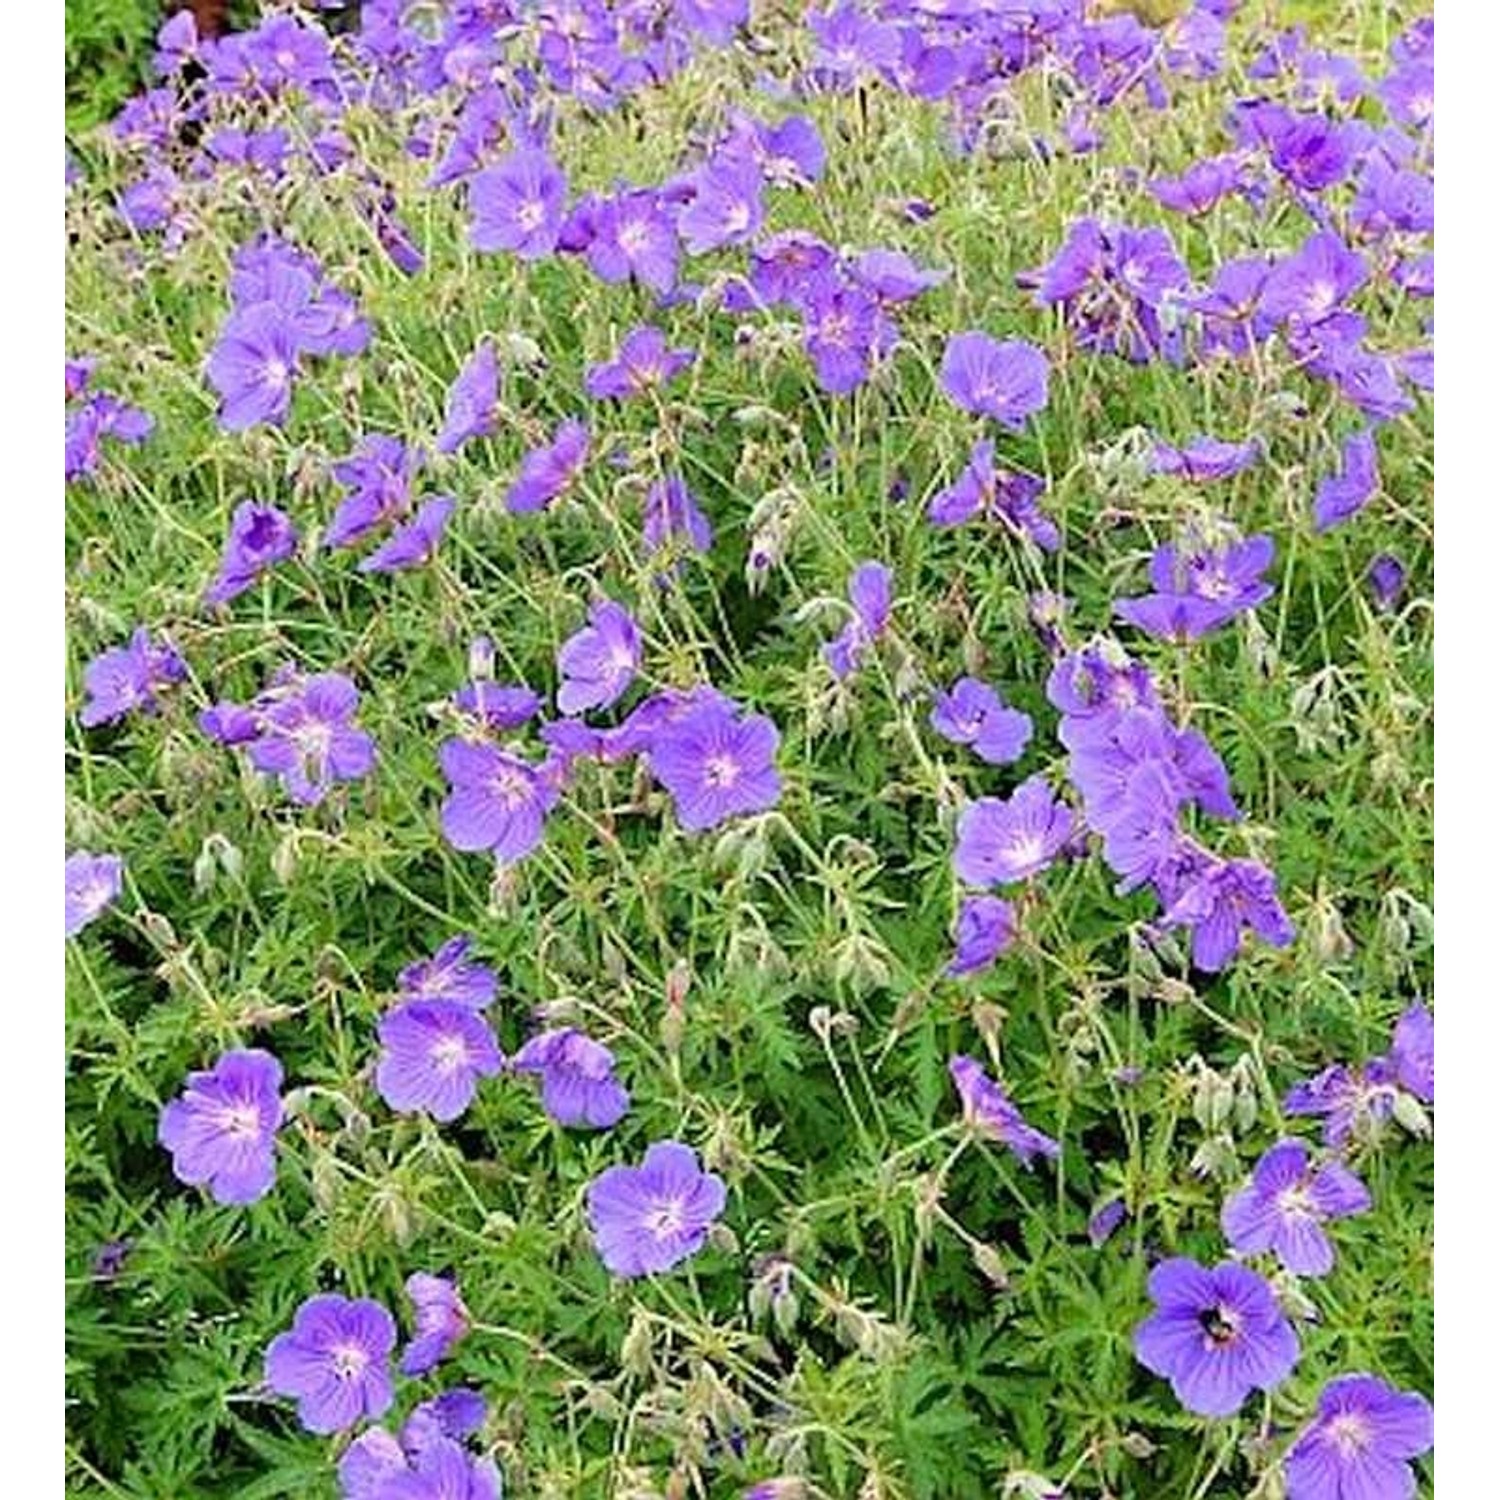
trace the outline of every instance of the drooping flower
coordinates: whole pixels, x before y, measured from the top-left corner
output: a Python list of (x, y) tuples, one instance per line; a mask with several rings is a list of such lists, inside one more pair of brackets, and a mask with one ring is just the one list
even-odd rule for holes
[(154, 715), (158, 708), (157, 693), (186, 677), (186, 664), (169, 643), (153, 644), (145, 627), (137, 627), (127, 645), (104, 651), (86, 666), (84, 676), (86, 700), (78, 719), (85, 728), (115, 722), (136, 711)]
[(548, 1115), (562, 1126), (606, 1129), (618, 1123), (629, 1107), (629, 1093), (614, 1075), (614, 1057), (608, 1048), (573, 1028), (547, 1030), (528, 1040), (510, 1062), (513, 1070), (541, 1075), (541, 1101)]
[(1006, 765), (1018, 759), (1031, 739), (1033, 728), (1030, 717), (1022, 711), (1007, 706), (994, 688), (976, 678), (964, 677), (954, 683), (950, 690), (935, 692), (929, 722), (937, 733), (952, 743), (970, 745), (981, 760), (994, 765)]
[(471, 439), (490, 435), (495, 430), (498, 401), (499, 377), (498, 357), (493, 342), (483, 338), (460, 371), (448, 393), (444, 425), (435, 443), (437, 451), (444, 454), (455, 452)]
[(858, 666), (865, 653), (884, 631), (889, 621), (892, 597), (892, 576), (890, 568), (875, 562), (866, 562), (857, 567), (848, 582), (848, 596), (854, 614), (838, 636), (823, 646), (823, 655), (835, 677), (841, 679), (850, 675)]
[(488, 967), (469, 958), (474, 939), (466, 934), (460, 934), (446, 941), (431, 958), (420, 960), (402, 969), (398, 976), (398, 988), (403, 999), (448, 1002), (479, 1011), (493, 1003), (497, 992), (497, 977)]
[(439, 1001), (404, 1001), (382, 1016), (378, 1030), (382, 1049), (375, 1073), (376, 1088), (390, 1108), (402, 1112), (424, 1111), (443, 1123), (457, 1118), (472, 1102), (480, 1078), (496, 1075), (505, 1063), (489, 1025), (478, 1011), (462, 1003)]
[(549, 442), (529, 452), (523, 459), (516, 478), (505, 496), (506, 507), (513, 513), (526, 513), (548, 508), (569, 489), (587, 457), (589, 446), (589, 429), (581, 422), (570, 418), (560, 423)]
[(1055, 798), (1046, 778), (1039, 774), (1023, 782), (1008, 799), (982, 798), (965, 806), (958, 819), (953, 868), (960, 879), (974, 886), (989, 886), (1023, 880), (1044, 870), (1072, 836), (1077, 822), (1071, 809)]
[(1403, 1088), (1429, 1105), (1434, 1099), (1434, 1069), (1435, 1047), (1433, 1014), (1427, 1007), (1415, 1002), (1400, 1017), (1395, 1028), (1390, 1055), (1395, 1067), (1397, 1080)]
[(569, 638), (558, 653), (557, 664), (562, 682), (557, 694), (558, 708), (566, 715), (577, 715), (590, 709), (606, 708), (616, 702), (629, 686), (641, 664), (642, 643), (639, 628), (630, 613), (614, 601), (604, 599), (589, 607), (589, 624)]
[(124, 863), (119, 856), (111, 854), (95, 855), (82, 850), (68, 856), (65, 862), (65, 935), (71, 939), (100, 916), (119, 895), (122, 887)]
[(1364, 1212), (1372, 1205), (1368, 1191), (1351, 1170), (1335, 1159), (1314, 1165), (1305, 1142), (1288, 1138), (1269, 1149), (1255, 1166), (1250, 1183), (1226, 1201), (1221, 1218), (1224, 1234), (1232, 1248), (1242, 1256), (1273, 1252), (1288, 1271), (1298, 1275), (1325, 1276), (1334, 1266), (1334, 1249), (1322, 1225), (1328, 1221)]
[(1210, 858), (1185, 882), (1161, 919), (1166, 927), (1186, 925), (1192, 929), (1192, 953), (1195, 966), (1209, 973), (1223, 969), (1239, 951), (1242, 933), (1247, 927), (1272, 947), (1287, 947), (1296, 931), (1278, 899), (1275, 874), (1257, 861), (1245, 859), (1222, 860)]
[(1014, 943), (1017, 930), (1017, 920), (1012, 904), (1000, 897), (981, 895), (965, 897), (960, 906), (955, 931), (955, 955), (944, 971), (951, 977), (960, 977), (987, 968)]
[(1367, 584), (1372, 598), (1378, 610), (1387, 611), (1393, 609), (1405, 588), (1407, 580), (1407, 571), (1401, 560), (1391, 554), (1383, 553), (1372, 559), (1367, 574)]
[(1337, 474), (1327, 476), (1319, 482), (1314, 504), (1314, 528), (1321, 533), (1343, 523), (1359, 512), (1374, 495), (1380, 483), (1376, 442), (1371, 428), (1362, 428), (1345, 439), (1341, 452), (1341, 467)]
[(1030, 343), (1014, 340), (1000, 342), (977, 330), (950, 337), (945, 349), (940, 376), (944, 390), (961, 409), (989, 417), (1017, 431), (1028, 417), (1041, 410), (1047, 403), (1048, 363), (1044, 352)]
[(205, 603), (216, 604), (227, 602), (250, 588), (259, 576), (277, 563), (294, 555), (298, 539), (295, 525), (286, 513), (272, 505), (245, 500), (234, 511), (219, 570), (204, 595)]
[(190, 1072), (183, 1094), (164, 1106), (159, 1120), (158, 1141), (172, 1154), (174, 1175), (185, 1184), (207, 1187), (215, 1201), (226, 1204), (249, 1204), (268, 1193), (275, 1180), (275, 1137), (284, 1117), (280, 1089), (284, 1073), (278, 1059), (262, 1049), (228, 1051), (210, 1070)]
[(1152, 461), (1154, 472), (1183, 478), (1195, 482), (1204, 482), (1232, 477), (1259, 462), (1263, 455), (1265, 445), (1255, 436), (1240, 443), (1202, 435), (1180, 448), (1158, 442), (1153, 446)]
[(646, 497), (643, 514), (643, 539), (648, 553), (653, 555), (667, 548), (676, 539), (693, 552), (706, 553), (712, 546), (714, 534), (712, 525), (684, 481), (675, 473), (651, 485)]
[(535, 149), (521, 149), (496, 166), (477, 173), (469, 184), (469, 206), (473, 216), (469, 241), (480, 251), (511, 251), (526, 261), (549, 257), (556, 248), (565, 213), (567, 177), (546, 152)]
[(1171, 1382), (1174, 1393), (1185, 1408), (1201, 1416), (1222, 1417), (1237, 1413), (1252, 1390), (1273, 1391), (1290, 1373), (1300, 1353), (1299, 1340), (1266, 1281), (1247, 1267), (1228, 1261), (1208, 1270), (1190, 1258), (1180, 1257), (1162, 1262), (1152, 1270), (1146, 1285), (1157, 1310), (1134, 1330), (1135, 1356), (1148, 1369)]
[(536, 767), (521, 758), (494, 747), (455, 739), (446, 741), (439, 750), (440, 763), (452, 789), (441, 810), (442, 833), (455, 848), (464, 851), (491, 850), (502, 864), (515, 864), (537, 847), (542, 837), (545, 818), (556, 799), (556, 790), (543, 778)]
[(1028, 1124), (1000, 1084), (991, 1079), (975, 1059), (960, 1054), (950, 1058), (949, 1071), (960, 1097), (965, 1123), (978, 1134), (1006, 1145), (1024, 1167), (1030, 1168), (1035, 1157), (1058, 1158), (1062, 1154), (1059, 1143)]
[(348, 491), (337, 508), (323, 540), (331, 549), (350, 545), (370, 532), (401, 517), (410, 509), (412, 485), (423, 462), (423, 452), (390, 435), (373, 434), (365, 438), (350, 456), (332, 465), (331, 476)]
[(321, 1294), (305, 1300), (296, 1313), (291, 1329), (277, 1336), (266, 1349), (265, 1381), (276, 1394), (298, 1398), (298, 1417), (306, 1431), (327, 1435), (347, 1430), (362, 1419), (376, 1420), (390, 1408), (394, 1397), (389, 1362), (398, 1337), (395, 1322), (385, 1307), (369, 1299), (350, 1299), (334, 1294)]
[(1377, 1376), (1361, 1372), (1343, 1375), (1329, 1382), (1320, 1394), (1315, 1417), (1300, 1434), (1285, 1458), (1286, 1500), (1412, 1500), (1418, 1489), (1409, 1462), (1431, 1450), (1433, 1442), (1433, 1414), (1430, 1402), (1415, 1392), (1401, 1392)]
[(425, 564), (434, 557), (456, 506), (454, 498), (447, 495), (436, 495), (425, 500), (411, 520), (401, 526), (384, 542), (359, 563), (358, 571), (366, 573), (392, 573)]
[(1283, 1110), (1290, 1115), (1323, 1117), (1323, 1142), (1330, 1147), (1341, 1147), (1352, 1137), (1366, 1139), (1375, 1135), (1394, 1110), (1397, 1092), (1395, 1068), (1389, 1057), (1377, 1057), (1357, 1066), (1331, 1065), (1310, 1079), (1292, 1086), (1283, 1100)]
[(954, 483), (935, 494), (928, 503), (927, 518), (935, 527), (953, 527), (982, 515), (998, 520), (1016, 535), (1027, 538), (1044, 551), (1056, 551), (1061, 539), (1057, 525), (1044, 513), (1037, 502), (1046, 485), (1041, 478), (1025, 471), (996, 468), (994, 442), (985, 438), (974, 445), (966, 467)]
[(414, 1377), (426, 1374), (447, 1358), (469, 1329), (469, 1314), (453, 1278), (418, 1271), (410, 1275), (405, 1282), (405, 1289), (412, 1304), (415, 1327), (413, 1337), (401, 1355), (399, 1367), (402, 1374)]
[(739, 814), (768, 810), (779, 802), (781, 787), (775, 761), (780, 736), (773, 721), (765, 716), (737, 711), (733, 703), (703, 701), (665, 720), (650, 738), (651, 773), (671, 794), (680, 826), (689, 831), (703, 831)]
[(712, 1226), (725, 1208), (725, 1185), (718, 1176), (702, 1171), (695, 1150), (669, 1139), (650, 1146), (640, 1167), (613, 1166), (592, 1181), (587, 1194), (588, 1216), (598, 1252), (608, 1270), (618, 1276), (631, 1277), (666, 1272), (702, 1249)]

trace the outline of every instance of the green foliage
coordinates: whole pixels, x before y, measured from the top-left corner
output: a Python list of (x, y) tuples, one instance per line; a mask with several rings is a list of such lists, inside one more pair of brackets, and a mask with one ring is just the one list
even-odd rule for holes
[[(70, 702), (88, 660), (142, 622), (169, 634), (193, 670), (156, 716), (67, 736), (68, 844), (125, 856), (126, 895), (68, 951), (68, 1426), (70, 1494), (329, 1498), (338, 1444), (309, 1437), (261, 1386), (262, 1351), (315, 1289), (378, 1296), (404, 1318), (404, 1276), (453, 1266), (477, 1326), (439, 1377), (404, 1386), (399, 1411), (445, 1384), (472, 1383), (493, 1406), (484, 1435), (514, 1497), (731, 1496), (770, 1474), (802, 1475), (830, 1497), (979, 1500), (1026, 1472), (1119, 1500), (1273, 1492), (1275, 1456), (1329, 1377), (1356, 1368), (1431, 1390), (1432, 1150), (1394, 1127), (1355, 1154), (1377, 1209), (1338, 1227), (1334, 1274), (1299, 1291), (1316, 1308), (1297, 1373), (1269, 1404), (1222, 1425), (1188, 1417), (1131, 1354), (1151, 1258), (1165, 1252), (1220, 1259), (1222, 1200), (1288, 1122), (1278, 1102), (1295, 1079), (1385, 1050), (1395, 1016), (1431, 987), (1431, 406), (1383, 430), (1384, 495), (1351, 527), (1317, 538), (1307, 513), (1348, 419), (1325, 388), (1290, 370), (1140, 368), (1086, 358), (1014, 289), (1014, 273), (1048, 258), (1085, 205), (1140, 223), (1166, 217), (1120, 166), (1173, 170), (1215, 143), (1229, 83), (1185, 89), (1170, 126), (1118, 111), (1100, 158), (952, 156), (928, 107), (886, 91), (810, 104), (831, 154), (820, 191), (776, 198), (773, 227), (810, 226), (838, 245), (893, 245), (956, 274), (914, 306), (887, 372), (846, 399), (824, 397), (785, 331), (743, 349), (708, 302), (655, 313), (632, 287), (604, 288), (575, 260), (528, 267), (468, 249), (460, 204), (426, 191), (397, 124), (355, 111), (347, 129), (390, 177), (428, 265), (409, 282), (379, 253), (342, 180), (200, 184), (193, 233), (171, 254), (128, 233), (108, 203), (133, 166), (95, 139), (69, 210), (69, 353), (97, 355), (100, 382), (153, 412), (157, 432), (67, 495)], [(1055, 867), (1023, 896), (1023, 941), (974, 980), (946, 978), (957, 892), (949, 861), (957, 806), (1064, 765), (1026, 596), (1043, 586), (1070, 597), (1069, 640), (1110, 628), (1112, 600), (1141, 589), (1150, 550), (1206, 508), (1201, 494), (1122, 458), (1135, 427), (1181, 442), (1201, 431), (1265, 434), (1267, 461), (1214, 496), (1240, 528), (1277, 538), (1276, 593), (1257, 616), (1184, 652), (1132, 639), (1176, 711), (1223, 754), (1246, 819), (1203, 836), (1273, 864), (1299, 936), (1285, 951), (1253, 945), (1218, 977), (1156, 958), (1139, 939), (1151, 902), (1119, 894), (1097, 857)], [(601, 591), (638, 613), (653, 685), (711, 681), (779, 724), (784, 795), (776, 813), (693, 838), (631, 766), (581, 764), (536, 855), (504, 876), (440, 838), (442, 703), (466, 677), (469, 640), (494, 637), (501, 679), (554, 687), (556, 651)], [(509, 1053), (544, 1005), (614, 1048), (634, 1106), (615, 1132), (563, 1132), (517, 1078), (494, 1079), (454, 1127), (393, 1115), (372, 1087), (375, 1029), (402, 966), (464, 930), (503, 982), (494, 1020)], [(285, 431), (218, 432), (200, 367), (226, 312), (229, 255), (266, 221), (280, 224), (358, 296), (376, 331), (366, 356), (312, 366)], [(370, 431), (431, 440), (449, 381), (483, 332), (508, 349), (501, 431), (431, 471), (461, 505), (436, 563), (398, 578), (371, 577), (315, 543), (335, 500), (325, 469)], [(929, 528), (922, 506), (959, 468), (978, 429), (935, 392), (944, 338), (968, 326), (1044, 342), (1055, 364), (1050, 406), (1002, 455), (1044, 473), (1065, 548), (1048, 557), (995, 530)], [(247, 699), (284, 660), (355, 677), (379, 770), (315, 810), (295, 808), (200, 733), (194, 716), (216, 698)], [(173, 1181), (155, 1121), (186, 1075), (236, 1044), (274, 1049), (295, 1091), (272, 1196), (226, 1209)], [(687, 1269), (647, 1283), (611, 1282), (589, 1244), (582, 1197), (592, 1176), (668, 1135), (692, 1142), (732, 1186), (723, 1232)], [(573, 501), (543, 517), (511, 517), (498, 502), (523, 452), (580, 402), (582, 369), (648, 316), (703, 357), (663, 402), (594, 410), (596, 454)], [(755, 60), (709, 53), (670, 86), (598, 117), (561, 112), (557, 146), (578, 190), (669, 176), (681, 142), (748, 96)], [(68, 0), (70, 122), (107, 113), (134, 84), (154, 6)], [(919, 688), (972, 672), (996, 683), (1038, 726), (1022, 765), (997, 771), (932, 736)], [(998, 1146), (963, 1135), (945, 1064), (958, 1051), (996, 1063), (1025, 1115), (1065, 1145), (1061, 1167), (1025, 1172)], [(252, 495), (287, 507), (305, 534), (301, 553), (222, 613), (200, 607), (235, 503)], [(666, 582), (639, 540), (640, 476), (679, 463), (716, 523), (719, 545)], [(898, 596), (890, 633), (857, 677), (835, 685), (821, 661), (852, 566), (869, 557), (893, 566)], [(1236, 202), (1172, 228), (1194, 268), (1305, 233), (1300, 214)], [(1389, 549), (1412, 569), (1409, 601), (1384, 615), (1367, 600), (1364, 569)], [(746, 574), (746, 548), (772, 494), (784, 501), (784, 555), (762, 578)], [(1130, 1217), (1106, 1246), (1089, 1245), (1089, 1213), (1122, 1196)], [(1379, 308), (1381, 347), (1418, 340), (1414, 310)], [(1022, 90), (1023, 125), (1052, 128), (1055, 104)], [(101, 1244), (131, 1242), (119, 1276), (92, 1274)], [(899, 210), (914, 195), (939, 205), (920, 225)], [(1198, 1106), (1214, 1088), (1234, 1104), (1226, 1121)]]
[(129, 97), (149, 81), (150, 41), (164, 16), (160, 0), (65, 0), (66, 54), (66, 119), (70, 134), (109, 119)]

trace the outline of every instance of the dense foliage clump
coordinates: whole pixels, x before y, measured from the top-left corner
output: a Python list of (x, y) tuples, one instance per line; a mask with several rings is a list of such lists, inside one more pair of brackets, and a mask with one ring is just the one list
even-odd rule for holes
[[(1358, 32), (1321, 7), (868, 0), (809, 10), (750, 0), (366, 0), (362, 7), (269, 5), (254, 27), (211, 41), (182, 12), (155, 35), (152, 85), (68, 146), (68, 1486), (79, 1495), (491, 1500), (495, 1497), (1398, 1497), (1430, 1492), (1432, 1379), (1431, 626), (1433, 23), (1380, 6)], [(101, 45), (104, 9), (70, 3), (70, 49)]]

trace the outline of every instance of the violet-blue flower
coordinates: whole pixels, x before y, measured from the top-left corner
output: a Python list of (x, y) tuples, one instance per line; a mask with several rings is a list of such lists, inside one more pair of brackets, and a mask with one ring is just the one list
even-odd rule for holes
[(1062, 1154), (1059, 1143), (1028, 1124), (1001, 1085), (990, 1078), (976, 1060), (961, 1054), (950, 1058), (949, 1071), (961, 1100), (964, 1122), (979, 1135), (1005, 1145), (1028, 1170), (1037, 1156), (1055, 1160)]
[(408, 1276), (404, 1287), (412, 1304), (414, 1324), (413, 1338), (401, 1355), (399, 1367), (402, 1374), (415, 1377), (426, 1374), (447, 1358), (469, 1330), (469, 1314), (453, 1278), (419, 1271)]
[(376, 1088), (387, 1104), (398, 1112), (425, 1111), (438, 1121), (451, 1121), (464, 1112), (472, 1101), (480, 1078), (496, 1075), (505, 1063), (488, 1022), (470, 1005), (444, 1000), (403, 1001), (383, 1016), (378, 1027), (381, 1050), (375, 1073)]
[(1315, 1164), (1305, 1142), (1288, 1138), (1269, 1149), (1255, 1166), (1250, 1182), (1225, 1202), (1222, 1214), (1222, 1229), (1231, 1247), (1240, 1255), (1273, 1253), (1290, 1273), (1307, 1276), (1324, 1276), (1334, 1267), (1334, 1249), (1323, 1227), (1327, 1221), (1366, 1212), (1372, 1201), (1366, 1188), (1348, 1167), (1334, 1159)]
[(562, 680), (557, 697), (560, 712), (569, 716), (612, 705), (625, 693), (641, 664), (642, 643), (639, 628), (627, 609), (606, 598), (589, 607), (589, 624), (569, 638), (558, 652), (557, 665)]
[(564, 1127), (611, 1128), (624, 1116), (629, 1105), (629, 1093), (614, 1075), (614, 1056), (607, 1047), (572, 1027), (543, 1031), (523, 1045), (510, 1062), (515, 1071), (540, 1075), (542, 1105), (550, 1117)]
[(1046, 406), (1048, 390), (1048, 364), (1045, 354), (1033, 344), (1016, 340), (1000, 342), (977, 330), (950, 337), (944, 352), (940, 377), (945, 393), (964, 410), (987, 416), (1018, 431), (1026, 419)]
[(1203, 1417), (1227, 1417), (1238, 1411), (1253, 1390), (1274, 1391), (1290, 1373), (1300, 1353), (1299, 1341), (1267, 1282), (1249, 1268), (1227, 1261), (1209, 1270), (1190, 1258), (1180, 1257), (1162, 1262), (1152, 1270), (1146, 1286), (1157, 1310), (1134, 1330), (1136, 1358), (1148, 1369), (1171, 1382), (1174, 1393), (1185, 1408)]
[(1023, 880), (1043, 871), (1072, 836), (1077, 822), (1071, 809), (1056, 799), (1045, 777), (1039, 774), (1027, 779), (1005, 800), (988, 797), (966, 804), (958, 818), (956, 844), (952, 860), (955, 873), (970, 886), (989, 886)]
[(587, 1194), (588, 1217), (599, 1255), (611, 1274), (630, 1278), (664, 1272), (699, 1253), (726, 1203), (725, 1185), (719, 1177), (701, 1169), (696, 1151), (679, 1142), (668, 1140), (652, 1144), (639, 1167), (615, 1166), (607, 1169), (590, 1184)]
[(280, 1090), (284, 1074), (278, 1059), (260, 1048), (226, 1052), (211, 1070), (190, 1072), (182, 1095), (166, 1104), (159, 1118), (158, 1141), (171, 1153), (174, 1176), (188, 1185), (206, 1186), (216, 1202), (235, 1205), (253, 1203), (270, 1191), (275, 1179), (275, 1137), (284, 1117)]
[(1418, 1489), (1409, 1461), (1428, 1453), (1433, 1443), (1433, 1413), (1430, 1403), (1418, 1393), (1400, 1391), (1379, 1377), (1361, 1372), (1342, 1375), (1329, 1382), (1319, 1395), (1316, 1412), (1287, 1453), (1284, 1467), (1287, 1500), (1412, 1500)]
[(930, 722), (935, 731), (950, 742), (971, 746), (979, 758), (990, 764), (1005, 765), (1019, 759), (1032, 736), (1032, 722), (1028, 715), (1005, 704), (996, 690), (978, 679), (964, 676), (954, 683), (950, 690), (935, 692)]
[(395, 1323), (387, 1309), (372, 1300), (323, 1293), (303, 1301), (289, 1330), (275, 1337), (265, 1351), (265, 1381), (274, 1393), (298, 1398), (298, 1418), (305, 1429), (318, 1435), (346, 1431), (362, 1419), (376, 1420), (388, 1410), (394, 1399), (389, 1363), (398, 1336)]
[(94, 855), (83, 850), (67, 856), (65, 863), (65, 936), (72, 938), (100, 916), (119, 895), (122, 887), (124, 863), (119, 856), (112, 854)]
[(294, 555), (298, 540), (296, 528), (290, 517), (276, 506), (247, 500), (235, 508), (219, 570), (204, 595), (205, 602), (211, 604), (226, 603), (251, 587), (259, 576), (277, 563)]

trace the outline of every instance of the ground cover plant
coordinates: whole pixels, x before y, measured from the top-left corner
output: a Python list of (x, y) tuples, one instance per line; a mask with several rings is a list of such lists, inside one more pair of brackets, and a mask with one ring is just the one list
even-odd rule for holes
[(208, 42), (179, 14), (156, 37), (154, 86), (69, 146), (66, 220), (68, 1485), (72, 1494), (454, 1500), (530, 1497), (1211, 1497), (1396, 1500), (1432, 1487), (1431, 595), (1433, 26), (1417, 5), (1086, 5), (1080, 0), (870, 0), (813, 10), (752, 0), (366, 0), (362, 6), (268, 6), (254, 28)]

